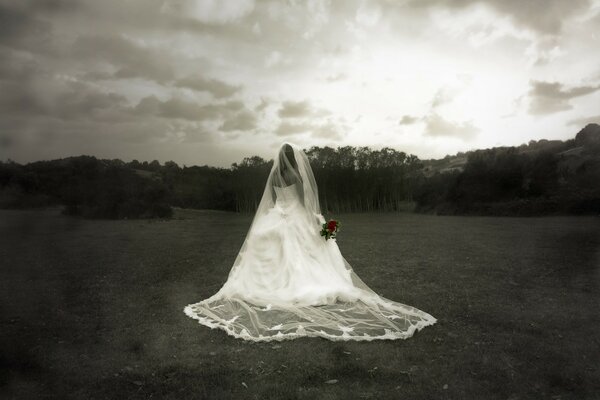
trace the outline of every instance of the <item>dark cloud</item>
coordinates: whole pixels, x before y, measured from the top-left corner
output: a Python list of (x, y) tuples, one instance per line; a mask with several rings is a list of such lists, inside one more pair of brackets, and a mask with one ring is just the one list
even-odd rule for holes
[(29, 68), (19, 71), (16, 67), (17, 63), (12, 64), (6, 63), (0, 71), (2, 78), (0, 81), (0, 115), (4, 118), (5, 116), (28, 115), (46, 112), (46, 108), (32, 84), (32, 78), (37, 70), (36, 66), (27, 63)]
[(464, 9), (477, 4), (483, 4), (493, 9), (498, 12), (510, 17), (519, 25), (544, 34), (556, 34), (560, 33), (566, 20), (570, 17), (590, 8), (591, 2), (588, 0), (572, 0), (568, 1), (560, 0), (530, 0), (526, 1), (516, 0), (457, 0), (453, 1), (439, 0), (413, 0), (410, 4), (414, 7), (418, 8), (429, 7), (441, 7), (453, 9)]
[(25, 118), (35, 118), (41, 116), (67, 120), (74, 120), (102, 118), (103, 113), (109, 110), (116, 112), (127, 107), (127, 99), (123, 95), (110, 91), (102, 91), (88, 83), (77, 81), (57, 81), (35, 61), (21, 63), (13, 59), (0, 69), (0, 113), (1, 117), (12, 116), (21, 116)]
[(242, 102), (238, 101), (229, 101), (225, 103), (211, 104), (202, 105), (198, 103), (179, 98), (171, 98), (163, 102), (155, 96), (150, 96), (142, 99), (134, 108), (134, 113), (141, 115), (149, 115), (166, 118), (185, 119), (191, 121), (217, 120), (231, 116), (235, 112), (242, 110), (244, 106)]
[(600, 89), (600, 85), (582, 86), (567, 88), (561, 83), (555, 82), (531, 81), (528, 94), (530, 98), (529, 113), (533, 115), (540, 115), (549, 114), (571, 109), (574, 107), (569, 103), (572, 99), (592, 93)]
[(480, 131), (478, 128), (469, 121), (458, 122), (450, 120), (440, 115), (438, 108), (451, 102), (454, 98), (456, 89), (445, 87), (437, 90), (431, 102), (430, 108), (427, 114), (421, 117), (409, 115), (405, 115), (399, 120), (399, 125), (411, 125), (419, 123), (425, 123), (423, 135), (433, 137), (444, 137), (457, 138), (466, 141), (475, 138)]
[(211, 142), (215, 140), (215, 137), (213, 133), (204, 129), (200, 129), (196, 128), (197, 129), (190, 129), (186, 131), (185, 136), (182, 141), (184, 143), (196, 143)]
[(227, 0), (199, 2), (194, 0), (168, 0), (163, 2), (161, 9), (164, 12), (176, 15), (189, 17), (203, 23), (216, 26), (232, 22), (236, 22), (245, 17), (254, 10), (255, 4), (255, 0)]
[(331, 121), (327, 121), (323, 123), (300, 122), (292, 123), (284, 121), (280, 124), (275, 132), (279, 136), (291, 136), (297, 134), (310, 133), (312, 137), (333, 140), (339, 140), (343, 138), (342, 128)]
[(261, 113), (265, 111), (266, 109), (270, 104), (270, 103), (267, 99), (263, 97), (260, 102), (255, 108), (254, 110), (259, 113)]
[(184, 100), (179, 98), (172, 98), (164, 102), (160, 102), (157, 104), (158, 108), (158, 113), (155, 115), (167, 118), (186, 119), (191, 121), (214, 120), (221, 117), (221, 113), (218, 107), (211, 105), (206, 106), (197, 104), (199, 103)]
[(306, 132), (312, 129), (312, 127), (310, 124), (302, 123), (292, 123), (283, 121), (285, 122), (281, 122), (275, 131), (275, 134), (279, 136), (288, 136), (300, 133)]
[(566, 19), (590, 7), (590, 0), (530, 0), (525, 2), (518, 0), (493, 0), (488, 3), (497, 10), (513, 17), (517, 23), (534, 29), (543, 33), (558, 34), (561, 30)]
[(48, 21), (36, 17), (25, 3), (19, 4), (21, 2), (0, 2), (0, 44), (10, 48), (35, 52), (47, 53), (55, 50), (55, 46), (53, 42), (52, 24)]
[(19, 82), (29, 82), (36, 76), (39, 74), (44, 74), (44, 70), (38, 61), (29, 57), (24, 57), (16, 51), (8, 50), (0, 50), (0, 58), (3, 62), (0, 62), (0, 81)]
[[(303, 133), (309, 133), (313, 138), (330, 139), (342, 139), (339, 124), (335, 124), (330, 116), (331, 112), (321, 108), (316, 108), (311, 105), (309, 101), (305, 100), (303, 101), (286, 101), (282, 103), (282, 107), (278, 111), (278, 116), (283, 120), (276, 129), (275, 134), (279, 136), (288, 136)], [(292, 120), (293, 122), (287, 121)]]
[(422, 119), (421, 118), (409, 115), (405, 115), (400, 119), (399, 124), (402, 125), (409, 125), (414, 124), (420, 121)]
[(90, 119), (96, 117), (102, 117), (102, 113), (108, 110), (113, 110), (118, 111), (127, 106), (128, 102), (126, 98), (120, 94), (109, 92), (106, 93), (94, 90), (84, 83), (74, 82), (67, 85), (68, 90), (57, 95), (56, 99), (50, 112), (51, 115), (65, 120), (84, 119)]
[(240, 131), (249, 131), (256, 128), (257, 120), (256, 116), (248, 110), (244, 110), (227, 119), (224, 122), (219, 129), (226, 132), (239, 130)]
[(435, 113), (433, 113), (422, 119), (426, 124), (424, 133), (426, 136), (439, 137), (452, 137), (464, 140), (472, 139), (479, 133), (479, 129), (470, 122), (463, 122), (461, 123), (450, 121)]
[(36, 14), (47, 14), (71, 12), (78, 9), (82, 6), (82, 2), (77, 0), (20, 0), (22, 1), (12, 3), (20, 3), (19, 5), (31, 13)]
[(114, 69), (113, 78), (132, 78), (141, 77), (161, 83), (174, 79), (174, 71), (170, 62), (158, 51), (147, 47), (143, 47), (124, 37), (116, 35), (84, 35), (77, 38), (73, 46), (74, 57), (80, 60), (85, 59), (95, 62), (106, 62)]
[(134, 107), (134, 111), (138, 114), (143, 115), (150, 115), (159, 116), (161, 113), (161, 107), (164, 103), (155, 96), (149, 96), (140, 100), (138, 104)]
[[(10, 7), (6, 4), (0, 2), (0, 41), (5, 44), (10, 44), (12, 40), (18, 39), (20, 37), (30, 28), (36, 24), (40, 24), (40, 22), (31, 17), (25, 10), (21, 9), (23, 7)], [(47, 27), (50, 24), (46, 24)]]
[(197, 76), (191, 76), (186, 78), (181, 79), (176, 82), (176, 86), (188, 88), (198, 91), (211, 93), (215, 98), (219, 99), (233, 96), (233, 95), (241, 90), (241, 86), (232, 85), (216, 79), (207, 79)]
[(279, 118), (288, 118), (303, 117), (308, 116), (312, 113), (311, 107), (308, 101), (296, 102), (288, 101), (283, 103), (282, 108), (278, 112)]
[(26, 115), (47, 114), (47, 108), (32, 90), (21, 86), (12, 82), (4, 82), (0, 84), (0, 108), (2, 111), (2, 119), (9, 115)]
[(279, 118), (292, 118), (315, 117), (321, 117), (326, 116), (331, 114), (328, 110), (313, 108), (309, 102), (305, 100), (306, 101), (293, 102), (295, 101), (287, 101), (283, 102), (282, 106), (278, 112)]

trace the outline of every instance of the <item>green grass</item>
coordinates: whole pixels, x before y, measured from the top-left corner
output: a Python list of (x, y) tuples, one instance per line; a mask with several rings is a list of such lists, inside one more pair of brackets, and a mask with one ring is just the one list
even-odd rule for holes
[(41, 211), (0, 211), (0, 398), (121, 399), (280, 398), (293, 399), (456, 399), (597, 398), (600, 394), (600, 219), (591, 217), (514, 218), (444, 217), (409, 214), (357, 214), (327, 215), (343, 222), (338, 242), (343, 255), (371, 288), (385, 297), (420, 308), (435, 316), (439, 322), (405, 341), (335, 342), (313, 338), (267, 343), (250, 343), (227, 336), (223, 331), (206, 328), (184, 314), (182, 307), (210, 296), (224, 283), (251, 221), (251, 216), (216, 212), (178, 211), (176, 220), (105, 221), (76, 219), (59, 215), (59, 210)]

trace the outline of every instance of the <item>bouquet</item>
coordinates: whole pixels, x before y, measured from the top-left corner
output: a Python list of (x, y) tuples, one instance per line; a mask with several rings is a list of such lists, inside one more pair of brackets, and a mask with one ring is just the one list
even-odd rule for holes
[(321, 236), (325, 236), (326, 240), (331, 238), (335, 238), (340, 226), (339, 222), (335, 220), (330, 220), (322, 225), (322, 229), (320, 233)]

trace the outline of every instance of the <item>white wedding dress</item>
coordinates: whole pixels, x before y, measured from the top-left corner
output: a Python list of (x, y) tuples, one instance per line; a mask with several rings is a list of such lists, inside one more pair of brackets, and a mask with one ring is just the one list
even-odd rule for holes
[[(185, 306), (184, 313), (211, 328), (220, 328), (235, 337), (253, 341), (264, 341), (290, 339), (305, 336), (316, 336), (334, 340), (408, 339), (417, 330), (435, 323), (436, 319), (427, 313), (412, 307), (380, 297), (361, 281), (341, 254), (335, 239), (326, 240), (319, 233), (324, 219), (318, 210), (318, 199), (310, 165), (302, 150), (295, 146), (288, 144), (283, 146), (279, 156), (275, 161), (260, 205), (247, 236), (225, 284), (215, 295), (203, 301)], [(297, 173), (296, 183), (278, 187), (275, 182), (284, 183), (286, 173), (281, 174), (282, 165)], [(282, 155), (285, 147), (289, 155)]]

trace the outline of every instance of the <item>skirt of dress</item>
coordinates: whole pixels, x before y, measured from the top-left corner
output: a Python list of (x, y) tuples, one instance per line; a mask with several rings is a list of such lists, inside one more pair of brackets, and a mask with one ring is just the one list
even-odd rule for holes
[(264, 341), (290, 339), (306, 336), (322, 337), (332, 340), (363, 340), (408, 338), (425, 326), (434, 324), (437, 320), (427, 313), (412, 307), (380, 297), (362, 282), (342, 255), (334, 239), (327, 240), (319, 235), (319, 227), (314, 217), (305, 214), (300, 204), (277, 204), (269, 212), (254, 222), (224, 286), (213, 296), (203, 301), (185, 306), (184, 313), (211, 328), (221, 328), (234, 337), (254, 341)]

